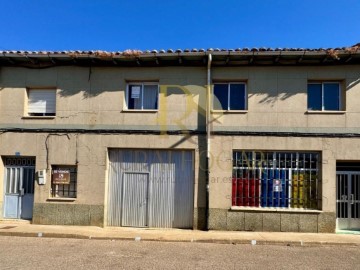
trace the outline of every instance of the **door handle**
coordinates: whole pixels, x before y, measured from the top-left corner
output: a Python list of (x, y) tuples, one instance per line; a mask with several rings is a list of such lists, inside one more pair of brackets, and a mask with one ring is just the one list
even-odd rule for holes
[(20, 195), (23, 196), (24, 196), (25, 191), (23, 190), (25, 189), (21, 189), (20, 191)]
[(354, 204), (354, 194), (350, 194), (350, 198), (351, 204)]

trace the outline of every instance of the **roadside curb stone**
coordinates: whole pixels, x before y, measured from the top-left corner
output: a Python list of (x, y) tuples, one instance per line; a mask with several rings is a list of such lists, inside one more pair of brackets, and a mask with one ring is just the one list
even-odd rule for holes
[[(135, 241), (135, 237), (128, 237), (100, 236), (66, 233), (38, 232), (8, 232), (0, 231), (0, 236), (30, 237), (43, 238), (61, 238), (78, 239), (101, 240), (131, 241)], [(360, 243), (354, 242), (341, 242), (319, 241), (308, 241), (296, 240), (292, 241), (282, 240), (266, 240), (262, 239), (260, 240), (256, 240), (256, 244), (253, 245), (266, 245), (289, 246), (319, 247), (320, 246), (360, 246)], [(252, 245), (251, 240), (241, 239), (229, 239), (225, 238), (219, 239), (178, 239), (175, 237), (163, 238), (165, 237), (152, 237), (146, 236), (137, 241), (166, 242), (182, 242), (220, 244), (239, 244)]]

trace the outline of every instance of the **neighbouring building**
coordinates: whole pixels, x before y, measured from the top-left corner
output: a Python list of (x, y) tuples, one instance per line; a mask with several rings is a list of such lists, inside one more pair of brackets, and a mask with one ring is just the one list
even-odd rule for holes
[(180, 228), (251, 231), (331, 232), (337, 229), (360, 229), (360, 44), (350, 47), (327, 49), (273, 49), (195, 50), (140, 51), (128, 50), (123, 52), (81, 51), (52, 52), (0, 51), (0, 219), (29, 219), (35, 224), (49, 224)]

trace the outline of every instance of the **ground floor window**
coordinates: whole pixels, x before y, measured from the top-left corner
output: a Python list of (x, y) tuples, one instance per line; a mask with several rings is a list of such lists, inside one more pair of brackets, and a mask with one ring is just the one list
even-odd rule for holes
[(292, 152), (258, 151), (247, 151), (233, 151), (233, 158), (232, 198), (232, 206), (291, 208), (320, 209), (321, 205), (320, 154), (315, 152)]
[(52, 166), (51, 193), (51, 197), (58, 198), (77, 198), (77, 166), (69, 166), (63, 165), (61, 166)]

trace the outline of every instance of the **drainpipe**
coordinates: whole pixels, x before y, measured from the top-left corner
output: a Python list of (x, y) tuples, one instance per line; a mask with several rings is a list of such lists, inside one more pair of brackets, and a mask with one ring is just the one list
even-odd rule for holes
[(209, 194), (210, 172), (210, 137), (211, 133), (210, 126), (211, 120), (210, 122), (211, 114), (211, 71), (212, 55), (210, 54), (208, 55), (207, 72), (207, 82), (206, 103), (206, 146), (207, 150), (206, 161), (206, 177), (205, 175), (206, 181), (206, 205), (205, 209), (206, 221), (206, 225), (205, 229), (209, 231)]

